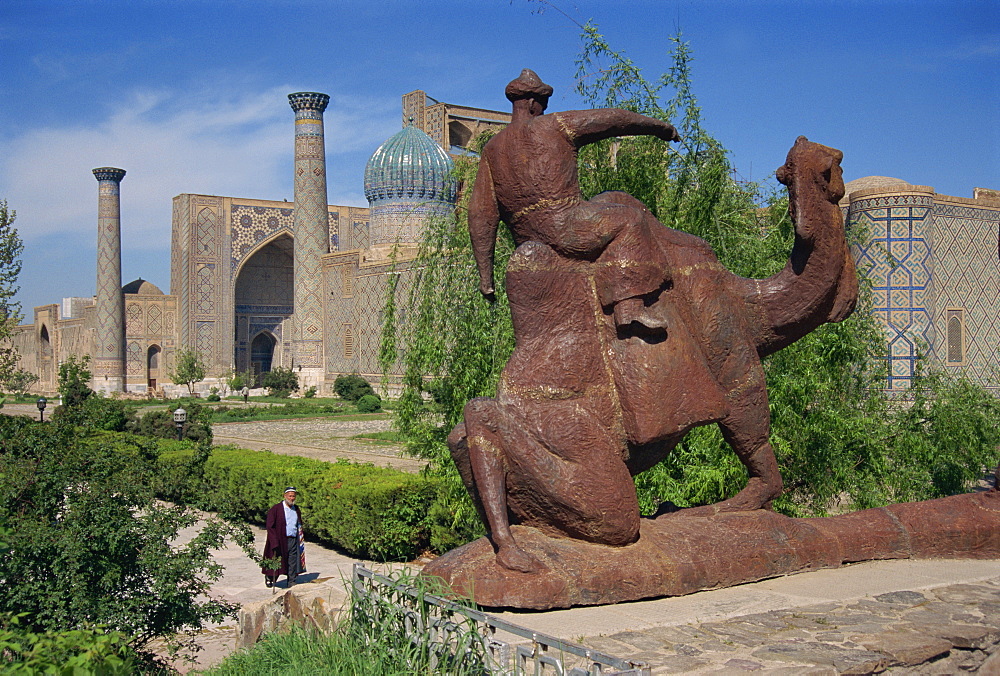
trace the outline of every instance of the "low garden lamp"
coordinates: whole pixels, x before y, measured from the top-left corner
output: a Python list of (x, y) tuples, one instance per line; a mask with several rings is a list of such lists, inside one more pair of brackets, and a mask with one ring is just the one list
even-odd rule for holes
[(246, 385), (242, 389), (241, 393), (244, 399), (244, 403), (246, 404), (248, 400), (249, 393), (249, 389)]
[(45, 397), (41, 397), (37, 400), (36, 405), (39, 411), (39, 420), (43, 422), (44, 411), (47, 405), (47, 400)]
[(182, 440), (182, 435), (183, 427), (187, 420), (187, 412), (182, 407), (178, 407), (173, 414), (173, 418), (177, 433), (178, 442)]

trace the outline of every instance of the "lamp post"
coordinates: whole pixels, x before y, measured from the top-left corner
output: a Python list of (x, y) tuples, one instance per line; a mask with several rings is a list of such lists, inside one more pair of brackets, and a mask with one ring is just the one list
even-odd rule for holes
[(184, 425), (187, 420), (187, 412), (182, 407), (178, 407), (173, 414), (173, 418), (177, 433), (178, 442), (182, 440), (182, 433)]
[(36, 405), (39, 411), (39, 419), (41, 423), (43, 420), (44, 411), (47, 405), (47, 400), (45, 397), (41, 397), (37, 400)]

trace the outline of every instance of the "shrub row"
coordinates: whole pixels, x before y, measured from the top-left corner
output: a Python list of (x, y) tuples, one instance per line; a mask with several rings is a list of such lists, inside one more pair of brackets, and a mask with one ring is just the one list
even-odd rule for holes
[(320, 404), (290, 401), (287, 403), (245, 407), (218, 406), (213, 409), (217, 421), (236, 420), (243, 420), (269, 416), (318, 415), (336, 413), (346, 413), (349, 409), (349, 405), (345, 403), (332, 403)]
[(391, 469), (340, 461), (334, 463), (229, 447), (202, 448), (201, 453), (209, 455), (201, 466), (198, 453), (188, 445), (162, 441), (156, 491), (164, 498), (262, 525), (267, 509), (279, 500), (286, 485), (297, 487), (309, 538), (332, 545), (354, 556), (378, 560), (411, 560), (431, 545), (431, 530), (440, 531), (440, 524), (432, 524), (429, 517), (440, 494), (440, 480)]

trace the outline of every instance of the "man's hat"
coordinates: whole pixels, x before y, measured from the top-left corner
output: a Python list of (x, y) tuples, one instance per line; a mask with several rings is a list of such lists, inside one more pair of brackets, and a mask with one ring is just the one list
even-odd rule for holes
[(286, 487), (284, 491), (282, 492), (285, 493), (292, 492), (297, 493), (297, 490), (293, 487)]
[(510, 81), (505, 90), (505, 95), (511, 101), (527, 98), (548, 98), (553, 92), (553, 88), (549, 85), (542, 82), (538, 75), (530, 69), (524, 68), (518, 78)]

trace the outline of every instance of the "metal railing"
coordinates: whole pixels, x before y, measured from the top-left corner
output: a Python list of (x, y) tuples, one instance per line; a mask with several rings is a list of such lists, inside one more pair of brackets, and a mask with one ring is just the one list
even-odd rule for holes
[(428, 644), (423, 646), (441, 664), (463, 662), (467, 656), (475, 655), (485, 674), (518, 676), (552, 674), (563, 676), (650, 676), (650, 666), (640, 661), (619, 658), (516, 625), (374, 572), (357, 563), (353, 567), (352, 581), (353, 593), (360, 598), (373, 599), (394, 605), (396, 611), (403, 619), (402, 631), (411, 642)]

